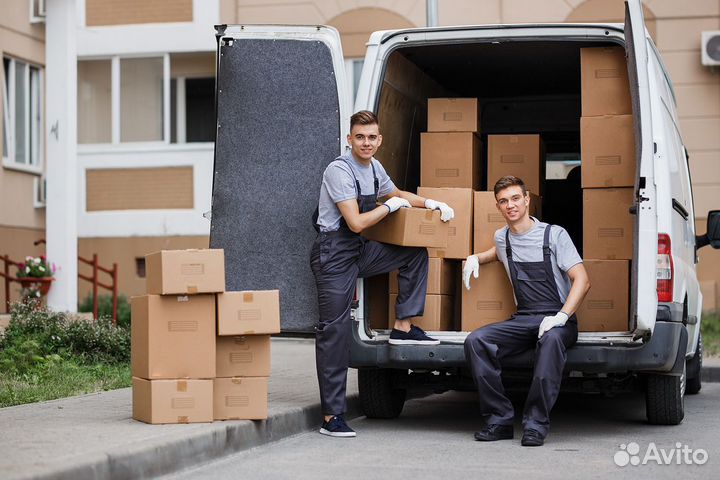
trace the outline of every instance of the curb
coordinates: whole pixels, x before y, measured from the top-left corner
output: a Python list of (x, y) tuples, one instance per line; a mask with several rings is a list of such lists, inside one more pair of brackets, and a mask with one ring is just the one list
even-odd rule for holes
[[(41, 472), (35, 471), (31, 477), (20, 478), (71, 480), (98, 479), (128, 480), (153, 477), (171, 473), (298, 434), (310, 431), (318, 426), (318, 420), (321, 416), (320, 403), (286, 410), (269, 416), (267, 420), (259, 421), (248, 420), (217, 422), (218, 427), (193, 434), (175, 434), (170, 437), (162, 437), (131, 446), (119, 448), (110, 453), (98, 453), (85, 456), (78, 463), (75, 459), (49, 464)], [(346, 418), (351, 419), (360, 416), (358, 394), (347, 396), (348, 408)]]
[(713, 366), (709, 367), (703, 366), (701, 372), (701, 378), (702, 382), (713, 383), (720, 383), (720, 366)]

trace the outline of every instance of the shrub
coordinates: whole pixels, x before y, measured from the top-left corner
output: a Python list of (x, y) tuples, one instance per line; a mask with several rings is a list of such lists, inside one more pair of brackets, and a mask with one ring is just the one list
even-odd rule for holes
[[(119, 295), (117, 307), (117, 325), (121, 327), (130, 328), (131, 316), (131, 310), (128, 298), (124, 295)], [(106, 294), (98, 295), (98, 316), (112, 318), (112, 295)], [(91, 292), (81, 301), (78, 307), (78, 312), (92, 312), (93, 308), (93, 296)]]

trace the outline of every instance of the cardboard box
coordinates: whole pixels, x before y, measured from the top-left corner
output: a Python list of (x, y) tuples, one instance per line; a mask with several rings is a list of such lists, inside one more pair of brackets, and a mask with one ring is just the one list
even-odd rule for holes
[(479, 189), (481, 182), (481, 166), (480, 157), (481, 141), (476, 134), (471, 132), (431, 133), (422, 132), (421, 137), (421, 185), (427, 187), (441, 187)]
[(385, 243), (403, 246), (426, 247), (437, 247), (446, 248), (448, 241), (448, 224), (440, 220), (440, 212), (421, 208), (401, 208), (387, 216), (375, 225), (364, 230), (361, 234), (367, 239)]
[(190, 294), (223, 292), (225, 288), (224, 253), (222, 249), (194, 249), (190, 250), (165, 250), (145, 255), (146, 277), (146, 293), (151, 294)]
[(488, 135), (488, 175), (487, 190), (492, 190), (496, 182), (503, 176), (512, 175), (518, 177), (523, 180), (528, 191), (537, 195), (541, 195), (541, 184), (544, 159), (543, 145), (540, 136), (536, 134), (528, 134), (524, 135)]
[(629, 297), (630, 293), (629, 280), (629, 274), (630, 262), (625, 260), (584, 260), (584, 265), (588, 274), (591, 288), (576, 313), (578, 321), (578, 330), (582, 332), (624, 332), (629, 330)]
[(232, 378), (215, 378), (213, 385), (213, 395), (214, 399), (213, 416), (215, 420), (243, 419), (254, 420), (260, 420), (267, 419), (268, 413), (268, 377), (234, 377)]
[(628, 212), (633, 203), (633, 188), (614, 188), (610, 189), (583, 189), (583, 257), (593, 259), (627, 259), (632, 259), (633, 253), (633, 225), (634, 217)]
[(173, 296), (147, 295), (131, 298), (131, 367), (133, 376), (146, 379), (211, 378), (215, 377), (215, 296), (211, 294)]
[(454, 211), (454, 218), (448, 222), (448, 243), (447, 248), (442, 249), (428, 248), (430, 257), (464, 259), (472, 253), (473, 190), (460, 188), (438, 188), (421, 186), (416, 190), (419, 196), (447, 203)]
[[(454, 295), (455, 289), (456, 281), (460, 274), (457, 263), (439, 258), (429, 258), (428, 267), (428, 277), (426, 294), (445, 295)], [(389, 286), (389, 294), (398, 294), (398, 272), (394, 271), (390, 273)]]
[(132, 377), (132, 418), (149, 424), (167, 424), (213, 422), (213, 380), (184, 379), (162, 380), (149, 380)]
[(625, 50), (621, 47), (591, 47), (581, 49), (581, 91), (582, 113), (583, 117), (606, 115), (619, 115), (632, 114), (632, 109), (628, 78), (628, 69), (625, 57)]
[(478, 132), (480, 127), (480, 111), (477, 98), (428, 98), (428, 132)]
[(703, 297), (703, 301), (702, 310), (704, 312), (717, 310), (717, 280), (707, 280), (705, 281), (700, 281), (700, 289)]
[[(494, 246), (494, 235), (497, 230), (507, 225), (506, 221), (497, 208), (494, 193), (490, 192), (474, 192), (474, 217), (473, 224), (474, 234), (473, 253), (479, 253), (488, 250)], [(530, 215), (541, 220), (541, 198), (534, 194), (530, 193)]]
[[(412, 318), (412, 323), (424, 330), (429, 331), (449, 331), (454, 330), (453, 321), (453, 317), (454, 296), (446, 295), (426, 295), (424, 312), (423, 316)], [(393, 328), (396, 317), (395, 312), (395, 306), (397, 299), (397, 294), (390, 294), (389, 311), (389, 328)]]
[(509, 319), (516, 311), (516, 306), (512, 286), (503, 264), (499, 261), (481, 265), (478, 278), (471, 277), (470, 290), (462, 287), (461, 320), (461, 331), (469, 332), (489, 324)]
[(633, 115), (616, 115), (612, 116), (581, 117), (581, 130), (582, 188), (634, 187), (636, 174), (636, 167), (633, 122)]
[(271, 341), (269, 335), (252, 335), (248, 336), (216, 336), (216, 376), (221, 377), (268, 377), (271, 373)]
[(268, 290), (264, 291), (246, 291), (217, 293), (217, 309), (218, 335), (255, 335), (280, 333), (279, 290)]

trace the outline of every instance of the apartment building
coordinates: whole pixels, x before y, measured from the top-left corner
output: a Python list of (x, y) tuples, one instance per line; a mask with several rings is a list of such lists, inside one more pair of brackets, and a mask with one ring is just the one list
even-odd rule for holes
[[(214, 23), (327, 24), (340, 30), (345, 54), (348, 88), (354, 92), (363, 62), (364, 44), (372, 30), (426, 26), (426, 0), (377, 1), (373, 0), (5, 0), (0, 7), (0, 53), (3, 59), (1, 119), (3, 157), (0, 172), (0, 253), (15, 259), (43, 252), (45, 246), (32, 244), (42, 238), (77, 238), (77, 253), (87, 257), (97, 252), (102, 264), (118, 263), (120, 292), (131, 295), (144, 291), (144, 254), (158, 249), (204, 247), (208, 245), (209, 223), (201, 214), (210, 209), (213, 145)], [(704, 232), (706, 211), (716, 206), (720, 193), (720, 69), (701, 65), (701, 31), (720, 31), (720, 0), (648, 0), (644, 2), (646, 22), (674, 83), (684, 141), (690, 154), (698, 234)], [(438, 25), (555, 22), (623, 22), (623, 0), (437, 0)], [(75, 108), (63, 109), (75, 130), (65, 163), (52, 167), (55, 156), (49, 154), (64, 128), (47, 114), (58, 96), (70, 96)], [(699, 271), (707, 308), (716, 308), (720, 278), (720, 251), (702, 249)], [(62, 42), (48, 40), (53, 11), (70, 18), (53, 26), (53, 38), (70, 39), (72, 54), (67, 63), (77, 66), (59, 79), (72, 80), (72, 88), (60, 88), (56, 75), (46, 73), (46, 59), (55, 62)], [(77, 296), (87, 296), (88, 285), (80, 281)], [(69, 246), (59, 255), (71, 258)], [(45, 192), (60, 192), (48, 198), (46, 207)]]

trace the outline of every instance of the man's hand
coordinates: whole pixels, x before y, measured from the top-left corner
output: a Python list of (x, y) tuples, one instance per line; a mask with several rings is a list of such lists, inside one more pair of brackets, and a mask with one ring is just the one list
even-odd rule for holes
[(540, 325), (538, 334), (538, 338), (541, 338), (543, 334), (552, 328), (559, 326), (564, 326), (568, 319), (569, 318), (567, 314), (561, 311), (553, 316), (546, 316), (543, 320)]
[(400, 208), (410, 208), (411, 206), (408, 200), (401, 198), (397, 196), (393, 196), (386, 201), (382, 204), (389, 208), (389, 213), (395, 212)]
[(454, 218), (454, 210), (445, 203), (437, 201), (430, 199), (425, 199), (425, 208), (432, 210), (439, 210), (441, 213), (441, 221), (446, 222)]
[(470, 290), (470, 280), (471, 274), (476, 278), (478, 278), (480, 265), (478, 257), (475, 255), (471, 255), (467, 257), (462, 273), (463, 277), (463, 282), (467, 290)]

